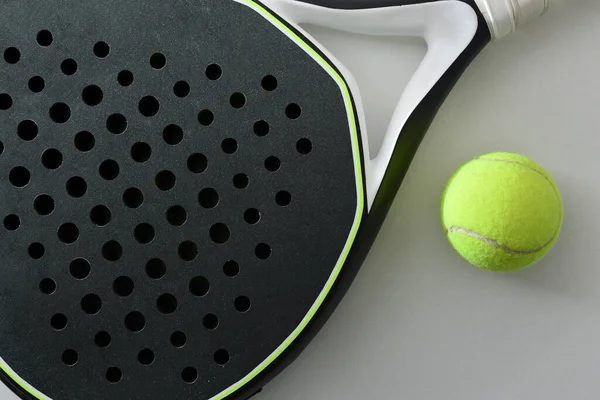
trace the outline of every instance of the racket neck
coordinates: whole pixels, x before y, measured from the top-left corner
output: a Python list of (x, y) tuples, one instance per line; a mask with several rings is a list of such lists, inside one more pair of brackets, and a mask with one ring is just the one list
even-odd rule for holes
[(499, 39), (514, 32), (517, 28), (544, 14), (549, 5), (549, 0), (474, 0), (487, 22), (491, 33), (494, 40)]

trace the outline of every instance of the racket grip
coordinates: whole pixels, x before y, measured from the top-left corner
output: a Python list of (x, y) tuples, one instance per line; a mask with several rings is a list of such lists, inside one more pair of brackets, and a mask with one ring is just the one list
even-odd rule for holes
[(545, 13), (549, 6), (549, 0), (474, 0), (486, 20), (490, 29), (493, 39), (499, 39), (513, 32), (518, 28)]

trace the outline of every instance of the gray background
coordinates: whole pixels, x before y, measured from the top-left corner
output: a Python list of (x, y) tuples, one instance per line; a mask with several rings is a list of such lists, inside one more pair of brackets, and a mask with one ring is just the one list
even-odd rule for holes
[[(489, 46), (470, 68), (442, 108), (420, 150), (371, 253), (351, 290), (322, 332), (293, 365), (268, 386), (256, 400), (441, 399), (448, 400), (597, 399), (600, 394), (600, 245), (600, 156), (600, 75), (600, 3), (596, 0), (556, 0), (547, 15), (517, 33)], [(478, 154), (500, 150), (522, 153), (541, 163), (555, 177), (565, 201), (565, 223), (561, 239), (547, 258), (529, 270), (499, 276), (472, 268), (451, 250), (439, 223), (439, 199), (445, 183), (455, 169)], [(396, 101), (394, 93), (400, 92), (424, 53), (425, 44), (413, 39), (376, 39), (352, 36), (309, 27), (356, 74), (366, 104), (372, 148), (376, 149)], [(0, 396), (1, 400), (16, 399), (2, 386)]]

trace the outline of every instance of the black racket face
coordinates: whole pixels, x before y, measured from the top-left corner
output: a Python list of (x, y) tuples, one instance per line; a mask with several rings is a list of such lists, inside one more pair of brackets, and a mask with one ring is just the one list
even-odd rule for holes
[(221, 0), (169, 1), (157, 0), (49, 1), (5, 1), (0, 7), (0, 142), (0, 206), (2, 222), (0, 248), (0, 355), (6, 379), (14, 379), (24, 392), (45, 399), (221, 399), (234, 392), (268, 365), (297, 336), (330, 285), (348, 247), (362, 211), (358, 147), (347, 97), (331, 69), (325, 67), (251, 5)]

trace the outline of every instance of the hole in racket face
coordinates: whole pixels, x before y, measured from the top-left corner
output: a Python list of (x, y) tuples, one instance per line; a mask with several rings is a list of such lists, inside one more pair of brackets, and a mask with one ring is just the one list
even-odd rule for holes
[(32, 93), (39, 93), (43, 91), (45, 87), (45, 80), (40, 76), (35, 76), (29, 79), (28, 86)]
[(114, 134), (122, 134), (127, 129), (128, 123), (126, 117), (121, 114), (117, 113), (109, 116), (106, 123), (106, 127), (108, 131)]
[(166, 217), (169, 223), (174, 226), (181, 226), (186, 222), (187, 218), (187, 212), (183, 207), (179, 206), (172, 206), (167, 210)]
[(189, 95), (191, 89), (189, 84), (185, 81), (178, 81), (174, 86), (173, 91), (176, 96), (181, 98), (185, 97)]
[(223, 72), (221, 66), (217, 64), (210, 64), (206, 69), (206, 73), (205, 71), (206, 77), (210, 80), (217, 80), (221, 78)]
[(172, 334), (170, 338), (171, 344), (175, 347), (180, 348), (185, 346), (187, 339), (186, 334), (180, 331), (177, 331)]
[(214, 208), (218, 205), (219, 199), (219, 194), (215, 189), (211, 188), (207, 188), (202, 190), (201, 190), (198, 196), (198, 200), (200, 204), (203, 208), (209, 209)]
[(142, 349), (138, 354), (138, 361), (143, 365), (150, 365), (154, 362), (155, 358), (154, 352), (152, 350), (148, 349)]
[(55, 149), (48, 149), (42, 154), (42, 158), (41, 160), (43, 165), (48, 169), (52, 170), (56, 169), (60, 167), (63, 161), (63, 155), (59, 150)]
[(64, 223), (58, 228), (57, 235), (60, 241), (66, 244), (72, 244), (76, 242), (79, 237), (79, 228), (73, 223)]
[(242, 173), (237, 173), (233, 178), (233, 184), (236, 188), (241, 189), (247, 188), (249, 184), (249, 178), (246, 174)]
[(39, 45), (43, 47), (47, 47), (51, 45), (53, 41), (53, 37), (51, 32), (47, 30), (43, 30), (39, 31), (36, 38)]
[(165, 170), (158, 173), (155, 178), (155, 184), (158, 189), (162, 191), (169, 191), (175, 186), (176, 182), (176, 177), (174, 173), (167, 170)]
[[(298, 63), (305, 50), (293, 50), (288, 38), (266, 21), (257, 22), (256, 31), (275, 35), (270, 42), (278, 57), (269, 57), (262, 45), (248, 41), (248, 32), (215, 30), (210, 37), (180, 25), (163, 23), (184, 14), (206, 28), (219, 16), (241, 20), (257, 16), (234, 2), (205, 1), (212, 6), (210, 18), (186, 1), (164, 8), (158, 0), (117, 2), (108, 10), (86, 0), (73, 7), (57, 0), (49, 0), (36, 7), (22, 1), (22, 25), (0, 13), (0, 22), (11, 35), (4, 44), (0, 78), (0, 129), (7, 135), (0, 138), (0, 169), (4, 172), (5, 196), (0, 254), (11, 254), (0, 272), (0, 283), (16, 273), (28, 287), (17, 300), (28, 308), (37, 325), (25, 334), (3, 335), (0, 357), (5, 357), (4, 342), (23, 352), (14, 370), (49, 376), (25, 380), (48, 383), (50, 398), (84, 398), (98, 400), (110, 390), (115, 398), (128, 398), (134, 392), (145, 398), (188, 398), (190, 391), (209, 398), (225, 390), (223, 382), (238, 381), (268, 355), (262, 351), (286, 339), (306, 313), (294, 298), (294, 288), (281, 287), (282, 296), (264, 300), (261, 276), (283, 282), (303, 268), (322, 289), (329, 274), (312, 271), (319, 264), (303, 256), (320, 243), (345, 243), (348, 239), (337, 237), (346, 219), (333, 215), (340, 209), (351, 209), (353, 222), (356, 207), (354, 166), (346, 106), (339, 95), (339, 86), (320, 64)], [(249, 50), (246, 58), (223, 53), (230, 36)], [(307, 242), (289, 241), (290, 231), (301, 225)], [(293, 280), (296, 287), (312, 288), (313, 282), (301, 274)], [(258, 321), (278, 320), (277, 326), (261, 334)], [(323, 187), (341, 199), (332, 211)], [(239, 345), (235, 332), (247, 332), (249, 345)], [(159, 8), (165, 12), (139, 14), (140, 7)], [(0, 305), (0, 321), (10, 314)], [(312, 103), (327, 104), (326, 114)], [(2, 296), (5, 288), (0, 285), (0, 303), (9, 304)], [(27, 31), (41, 20), (48, 24)], [(37, 346), (45, 351), (26, 353)], [(331, 226), (323, 226), (322, 221), (332, 219)], [(109, 22), (94, 25), (93, 19)], [(349, 160), (336, 159), (343, 153)]]
[(251, 302), (249, 298), (245, 296), (240, 296), (235, 299), (234, 305), (236, 310), (242, 313), (245, 313), (249, 311), (251, 306)]
[(65, 365), (70, 366), (72, 366), (76, 364), (79, 358), (78, 354), (75, 350), (71, 349), (68, 349), (64, 351), (62, 355), (62, 359)]
[(131, 295), (134, 289), (134, 283), (132, 279), (126, 276), (121, 276), (114, 281), (113, 286), (113, 290), (118, 296), (125, 297)]
[(195, 382), (198, 378), (198, 372), (196, 368), (192, 367), (187, 367), (182, 370), (181, 375), (182, 380), (186, 383), (191, 384)]
[(11, 108), (13, 104), (13, 100), (11, 96), (9, 94), (5, 93), (1, 93), (0, 96), (0, 110), (7, 110)]
[(49, 278), (45, 278), (40, 281), (39, 287), (40, 291), (41, 292), (45, 294), (53, 294), (56, 290), (56, 283), (53, 279)]
[(88, 314), (97, 314), (102, 307), (102, 302), (99, 296), (95, 294), (87, 294), (82, 298), (81, 303), (81, 307), (84, 312)]
[(203, 324), (206, 329), (210, 330), (214, 330), (218, 327), (219, 323), (219, 321), (218, 317), (214, 314), (208, 314), (203, 317)]
[(215, 118), (213, 113), (212, 111), (207, 109), (202, 109), (198, 114), (198, 121), (201, 125), (206, 126), (208, 126), (212, 124)]
[(83, 178), (79, 177), (72, 177), (67, 181), (66, 186), (67, 193), (74, 198), (78, 198), (82, 197), (86, 194), (87, 190), (87, 182)]
[(228, 363), (230, 359), (230, 355), (228, 351), (224, 349), (220, 349), (215, 352), (214, 356), (214, 361), (219, 365), (224, 365)]
[(75, 147), (79, 150), (83, 152), (87, 152), (93, 149), (95, 145), (95, 138), (93, 134), (87, 131), (81, 131), (75, 135), (74, 142)]
[(146, 320), (144, 316), (141, 312), (134, 311), (126, 315), (125, 321), (125, 325), (128, 330), (132, 332), (139, 332), (143, 330), (146, 324)]
[(4, 60), (9, 64), (16, 64), (20, 61), (21, 55), (20, 50), (15, 47), (8, 47), (4, 52)]
[(175, 312), (177, 308), (178, 302), (175, 296), (169, 293), (166, 293), (159, 296), (157, 300), (157, 307), (160, 312), (164, 314), (171, 314)]
[(224, 264), (223, 269), (224, 274), (229, 277), (233, 277), (237, 276), (240, 272), (240, 267), (239, 265), (236, 261), (230, 260)]
[(265, 121), (261, 120), (262, 121), (258, 121), (254, 124), (253, 129), (254, 133), (258, 136), (265, 136), (269, 133), (270, 129), (270, 128), (269, 124)]
[(105, 58), (109, 55), (110, 51), (110, 47), (107, 43), (103, 41), (99, 41), (94, 45), (93, 50), (94, 54), (98, 57), (101, 58)]
[(142, 205), (144, 201), (144, 197), (143, 193), (140, 189), (132, 187), (125, 190), (125, 191), (122, 197), (123, 202), (127, 207), (132, 208), (137, 208)]
[(111, 336), (108, 332), (104, 331), (101, 331), (96, 334), (94, 338), (94, 342), (97, 346), (102, 348), (107, 347), (109, 346), (112, 340)]
[(158, 112), (160, 108), (160, 104), (158, 100), (153, 96), (145, 96), (140, 100), (138, 108), (141, 114), (146, 117), (150, 117), (155, 116)]
[(36, 138), (38, 134), (39, 130), (38, 125), (34, 121), (30, 120), (26, 120), (21, 122), (20, 122), (17, 128), (17, 133), (20, 138), (25, 141), (30, 141)]
[(190, 281), (189, 286), (190, 293), (191, 293), (195, 296), (199, 296), (201, 297), (206, 295), (209, 291), (210, 285), (208, 281), (205, 277), (201, 276), (197, 276)]
[(14, 214), (10, 214), (4, 218), (4, 227), (9, 231), (13, 231), (18, 229), (20, 225), (21, 222), (19, 217), (18, 216)]
[(120, 259), (123, 253), (123, 249), (120, 243), (116, 241), (112, 240), (105, 243), (102, 247), (102, 256), (108, 261), (116, 261)]
[(218, 244), (222, 244), (226, 243), (229, 239), (231, 235), (230, 228), (226, 224), (222, 223), (218, 223), (213, 225), (210, 229), (210, 236), (213, 241)]
[(134, 76), (132, 72), (128, 70), (123, 70), (118, 74), (117, 79), (119, 84), (124, 87), (127, 87), (133, 84), (134, 80)]
[(98, 205), (93, 208), (90, 213), (90, 219), (95, 225), (100, 226), (104, 226), (108, 224), (111, 220), (112, 214), (109, 208), (103, 205)]
[(54, 199), (51, 196), (44, 194), (37, 196), (34, 202), (34, 208), (39, 215), (47, 215), (51, 214), (55, 207)]
[(184, 261), (193, 261), (198, 255), (198, 247), (194, 242), (190, 241), (184, 241), (179, 245), (178, 250), (179, 257)]
[(134, 232), (134, 236), (137, 242), (141, 244), (149, 244), (154, 238), (156, 233), (154, 227), (147, 223), (141, 223), (135, 227)]
[(90, 85), (83, 89), (82, 98), (85, 104), (89, 106), (96, 106), (101, 103), (104, 96), (102, 90), (99, 86), (95, 85)]
[(91, 271), (91, 267), (89, 262), (85, 259), (81, 258), (76, 258), (70, 263), (69, 270), (72, 277), (78, 280), (82, 280), (88, 277)]
[(204, 172), (207, 169), (208, 163), (207, 157), (200, 153), (195, 153), (190, 155), (187, 161), (187, 166), (190, 172), (197, 174)]
[(150, 58), (150, 64), (154, 69), (158, 70), (164, 68), (166, 64), (166, 58), (164, 54), (158, 53), (154, 53)]
[(49, 115), (52, 120), (53, 121), (58, 124), (62, 124), (66, 122), (70, 119), (71, 115), (71, 111), (70, 107), (66, 104), (61, 102), (57, 102), (51, 106), (49, 111)]
[(73, 59), (70, 58), (65, 60), (61, 63), (61, 70), (64, 74), (68, 76), (73, 75), (77, 72), (78, 66), (77, 62)]
[(12, 168), (9, 174), (9, 180), (12, 185), (20, 188), (26, 186), (29, 182), (31, 175), (28, 169), (22, 166), (19, 166)]
[(31, 243), (28, 247), (28, 254), (30, 258), (34, 260), (38, 260), (44, 257), (45, 253), (45, 248), (43, 244), (38, 242), (33, 242), (35, 243)]
[(262, 80), (261, 84), (263, 89), (267, 91), (273, 91), (277, 88), (278, 84), (278, 82), (276, 78), (272, 75), (266, 75)]
[(62, 313), (58, 313), (53, 315), (50, 321), (50, 324), (54, 330), (60, 331), (66, 328), (68, 321), (67, 317), (63, 314)]
[(166, 126), (163, 132), (163, 138), (166, 143), (172, 145), (176, 145), (180, 143), (183, 139), (183, 130), (180, 126), (173, 124)]
[(114, 384), (118, 383), (122, 378), (123, 376), (122, 370), (117, 367), (111, 367), (107, 369), (106, 374), (106, 379), (109, 383)]
[(152, 279), (161, 279), (166, 273), (166, 265), (164, 261), (160, 259), (155, 258), (150, 260), (146, 263), (145, 270), (148, 277)]
[(120, 167), (118, 163), (114, 160), (109, 159), (102, 162), (99, 167), (99, 175), (104, 179), (109, 181), (117, 178), (120, 172)]

